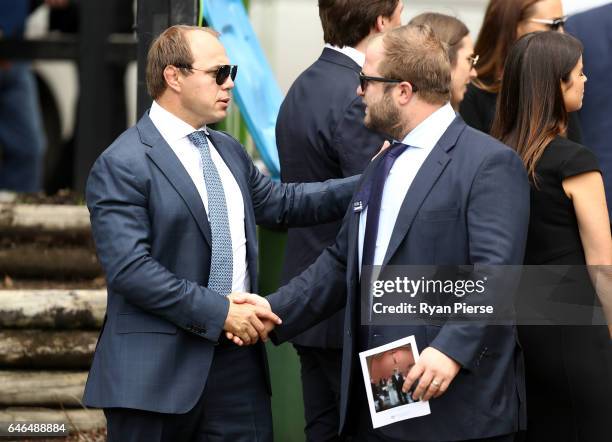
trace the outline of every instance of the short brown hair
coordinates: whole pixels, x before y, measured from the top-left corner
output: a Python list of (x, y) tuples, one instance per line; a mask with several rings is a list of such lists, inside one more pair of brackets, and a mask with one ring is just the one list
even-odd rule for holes
[[(166, 67), (170, 65), (177, 66), (191, 66), (194, 61), (193, 55), (186, 34), (189, 31), (204, 31), (216, 37), (220, 34), (211, 28), (183, 25), (175, 25), (168, 28), (164, 31), (154, 40), (149, 49), (147, 58), (146, 77), (146, 81), (148, 93), (154, 100), (160, 97), (167, 87), (163, 72)], [(190, 74), (190, 70), (182, 69), (186, 76)]]
[(462, 41), (469, 33), (467, 26), (460, 20), (454, 17), (448, 15), (430, 12), (426, 12), (413, 18), (409, 23), (415, 25), (427, 25), (432, 28), (438, 38), (447, 45), (451, 66), (455, 66), (457, 62), (457, 52), (462, 46)]
[(384, 78), (396, 79), (410, 82), (418, 89), (417, 93), (422, 100), (431, 104), (442, 104), (450, 100), (450, 86), (451, 72), (449, 57), (444, 43), (439, 40), (433, 30), (428, 25), (406, 25), (386, 32), (383, 36), (384, 58), (380, 63), (379, 71)]
[(371, 30), (376, 24), (377, 16), (391, 17), (401, 0), (319, 0), (319, 14), (323, 29), (325, 43), (340, 47), (348, 46), (354, 47), (369, 35)]

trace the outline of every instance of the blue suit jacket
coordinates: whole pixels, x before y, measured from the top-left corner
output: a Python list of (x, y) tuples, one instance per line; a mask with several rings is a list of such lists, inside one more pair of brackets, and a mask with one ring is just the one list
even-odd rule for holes
[[(405, 197), (395, 224), (383, 265), (401, 265), (522, 264), (529, 216), (529, 185), (522, 163), (515, 152), (492, 138), (469, 127), (458, 116), (434, 148), (420, 169)], [(391, 438), (430, 441), (464, 440), (512, 433), (518, 429), (520, 405), (524, 397), (522, 359), (517, 348), (515, 327), (447, 323), (443, 326), (398, 326), (370, 327), (365, 331), (371, 348), (414, 334), (419, 350), (432, 346), (459, 362), (462, 368), (445, 395), (430, 401), (432, 413), (427, 416), (393, 424), (379, 430)], [(356, 337), (361, 334), (355, 313), (359, 303), (358, 235), (359, 215), (349, 208), (336, 243), (325, 251), (304, 273), (268, 297), (273, 309), (284, 321), (275, 331), (273, 339), (279, 343), (346, 305), (341, 392), (341, 430), (345, 425), (351, 383), (363, 383), (361, 376), (350, 378), (358, 362)], [(375, 161), (364, 173), (364, 181), (374, 168)], [(349, 298), (337, 295), (346, 291)]]
[[(382, 135), (366, 128), (363, 123), (365, 111), (362, 99), (357, 94), (360, 66), (347, 56), (333, 49), (325, 48), (319, 58), (297, 78), (291, 87), (281, 106), (276, 126), (276, 136), (281, 167), (281, 178), (283, 182), (315, 182), (361, 174), (385, 139)], [(321, 225), (302, 228), (293, 228), (288, 231), (285, 257), (282, 275), (283, 284), (306, 269), (320, 254), (325, 248), (333, 243), (342, 223), (338, 221)], [(292, 340), (296, 344), (312, 347), (327, 348), (340, 348), (342, 343), (343, 311), (338, 313)]]
[(612, 88), (610, 84), (612, 68), (612, 3), (571, 16), (567, 22), (566, 31), (580, 39), (584, 46), (583, 60), (584, 64), (584, 71), (588, 78), (586, 85), (582, 109), (578, 112), (583, 132), (583, 144), (593, 150), (599, 161), (603, 174), (609, 212), (612, 217), (612, 150), (610, 146), (610, 138), (612, 134)]
[[(222, 330), (229, 306), (228, 299), (207, 288), (211, 259), (211, 232), (204, 206), (195, 186), (177, 157), (146, 114), (136, 125), (122, 134), (95, 162), (88, 180), (86, 194), (98, 255), (106, 274), (108, 289), (107, 317), (98, 343), (85, 391), (84, 404), (96, 407), (122, 407), (168, 413), (185, 413), (195, 405), (205, 386), (216, 343)], [(300, 225), (342, 218), (357, 179), (351, 178), (331, 183), (283, 185), (272, 181), (258, 171), (241, 145), (227, 134), (210, 130), (210, 137), (221, 156), (232, 172), (240, 188), (244, 204), (248, 267), (252, 290), (257, 291), (257, 251), (256, 222), (269, 225)]]

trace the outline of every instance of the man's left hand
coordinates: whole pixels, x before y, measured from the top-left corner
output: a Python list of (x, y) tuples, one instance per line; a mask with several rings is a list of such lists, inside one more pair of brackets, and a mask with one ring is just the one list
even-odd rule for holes
[(402, 390), (407, 393), (418, 379), (419, 380), (416, 388), (412, 395), (413, 399), (426, 401), (433, 397), (436, 398), (443, 395), (461, 368), (460, 364), (433, 347), (427, 347), (421, 354), (419, 359), (411, 369), (406, 377)]

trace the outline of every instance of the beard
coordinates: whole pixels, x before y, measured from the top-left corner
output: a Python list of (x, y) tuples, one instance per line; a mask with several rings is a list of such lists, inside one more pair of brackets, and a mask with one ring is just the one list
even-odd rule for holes
[(364, 119), (365, 126), (374, 131), (391, 136), (394, 140), (402, 140), (405, 134), (400, 112), (393, 102), (390, 94), (385, 92), (380, 100), (374, 103), (367, 105), (367, 112)]

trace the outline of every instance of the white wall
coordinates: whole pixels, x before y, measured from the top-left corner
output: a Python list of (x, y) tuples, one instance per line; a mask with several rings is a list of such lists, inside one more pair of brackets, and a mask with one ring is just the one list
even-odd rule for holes
[[(271, 65), (281, 89), (285, 93), (299, 73), (315, 61), (320, 54), (324, 43), (318, 12), (318, 0), (251, 0), (250, 17), (256, 33)], [(434, 11), (456, 16), (465, 22), (475, 38), (480, 27), (487, 0), (404, 0), (403, 22), (407, 23), (411, 17), (426, 11)]]

